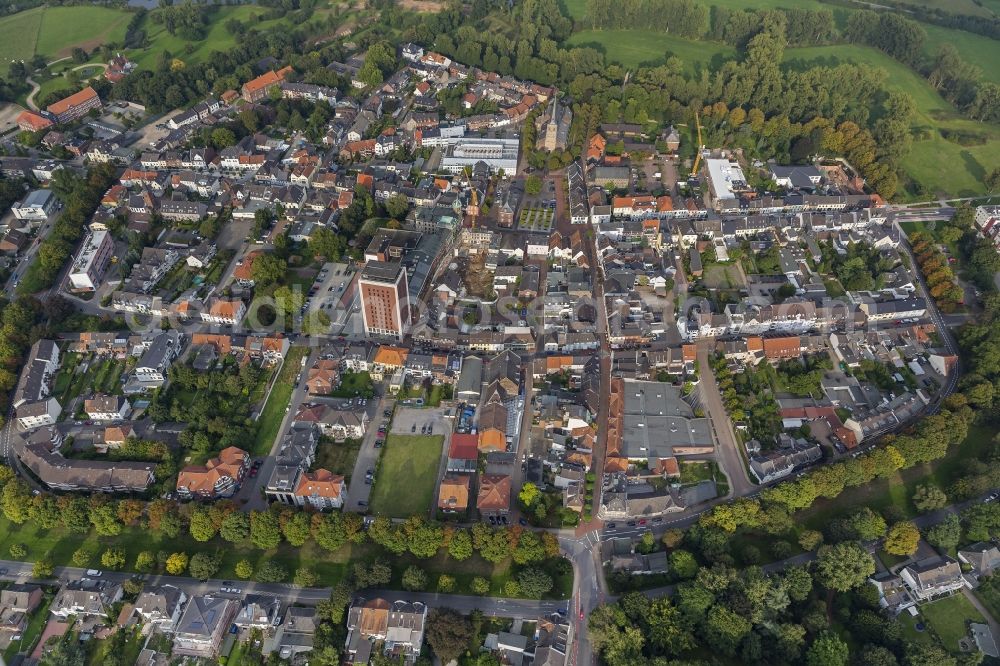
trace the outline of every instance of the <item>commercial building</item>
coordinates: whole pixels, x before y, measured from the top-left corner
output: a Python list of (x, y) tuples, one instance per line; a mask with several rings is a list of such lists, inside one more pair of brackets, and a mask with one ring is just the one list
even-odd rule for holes
[(20, 113), (17, 118), (17, 123), (19, 128), (24, 131), (33, 132), (44, 130), (52, 126), (53, 122), (49, 119), (37, 113), (26, 110)]
[(492, 173), (502, 169), (508, 174), (516, 174), (520, 142), (518, 138), (500, 138), (496, 139), (463, 137), (450, 142), (446, 148), (442, 159), (441, 168), (452, 173), (460, 173), (466, 168), (474, 168), (482, 162)]
[(739, 207), (739, 194), (750, 189), (741, 168), (738, 164), (727, 159), (717, 159), (712, 158), (704, 160), (712, 202), (716, 210), (725, 210)]
[(277, 71), (269, 71), (245, 83), (242, 88), (242, 95), (245, 101), (250, 102), (258, 102), (268, 96), (269, 92), (272, 88), (279, 88), (284, 81), (287, 75), (292, 72), (292, 67), (289, 66)]
[(44, 221), (55, 210), (57, 202), (53, 193), (49, 190), (33, 190), (23, 201), (14, 203), (11, 208), (14, 217), (20, 220), (35, 221)]
[(400, 262), (369, 261), (362, 270), (358, 281), (361, 297), (361, 307), (366, 335), (371, 336), (385, 336), (402, 339), (410, 324), (407, 273)]
[(101, 282), (114, 251), (114, 243), (109, 232), (105, 230), (98, 230), (87, 234), (79, 252), (74, 261), (69, 277), (73, 290), (80, 291), (95, 291)]
[(94, 89), (89, 86), (80, 91), (48, 106), (46, 110), (55, 119), (55, 123), (65, 123), (80, 118), (92, 109), (98, 109), (102, 107), (100, 98)]

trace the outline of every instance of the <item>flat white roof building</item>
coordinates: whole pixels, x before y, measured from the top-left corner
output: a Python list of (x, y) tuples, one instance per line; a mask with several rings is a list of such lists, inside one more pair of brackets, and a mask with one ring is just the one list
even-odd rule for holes
[(88, 233), (73, 264), (69, 277), (73, 289), (80, 291), (95, 291), (103, 276), (114, 250), (114, 244), (108, 231), (103, 230)]
[(443, 169), (453, 173), (459, 173), (466, 167), (475, 167), (477, 163), (482, 162), (493, 172), (503, 169), (508, 174), (514, 174), (517, 169), (520, 141), (516, 138), (502, 138), (498, 139), (462, 137), (451, 141), (445, 150), (441, 165)]
[(23, 201), (14, 203), (11, 209), (16, 219), (26, 220), (44, 221), (55, 208), (56, 204), (56, 198), (50, 190), (33, 190)]
[(720, 159), (710, 158), (705, 161), (713, 202), (719, 207), (718, 202), (725, 200), (733, 200), (737, 198), (737, 192), (742, 192), (748, 190), (748, 184), (740, 166), (728, 159)]

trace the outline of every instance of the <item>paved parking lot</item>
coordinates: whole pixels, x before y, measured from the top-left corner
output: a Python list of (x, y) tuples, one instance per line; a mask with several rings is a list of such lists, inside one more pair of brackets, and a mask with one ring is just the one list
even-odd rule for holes
[[(431, 434), (438, 435), (445, 435), (451, 430), (452, 420), (444, 416), (446, 408), (421, 408), (398, 405), (393, 420), (390, 432), (394, 434), (411, 435)], [(423, 431), (424, 427), (430, 430)]]

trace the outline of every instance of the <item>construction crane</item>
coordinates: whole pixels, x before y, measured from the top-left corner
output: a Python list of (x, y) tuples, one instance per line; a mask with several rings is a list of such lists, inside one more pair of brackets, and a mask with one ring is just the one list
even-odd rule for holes
[(700, 122), (700, 114), (696, 109), (695, 114), (696, 118), (697, 142), (698, 147), (696, 151), (696, 158), (690, 175), (693, 177), (697, 175), (700, 163), (701, 155), (703, 148), (702, 138)]

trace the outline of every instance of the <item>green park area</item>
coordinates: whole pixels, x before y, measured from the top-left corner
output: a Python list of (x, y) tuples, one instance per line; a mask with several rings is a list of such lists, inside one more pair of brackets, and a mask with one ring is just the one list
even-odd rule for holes
[(372, 513), (399, 518), (429, 510), (434, 497), (438, 468), (441, 459), (443, 436), (403, 435), (390, 434), (382, 451), (370, 502)]

